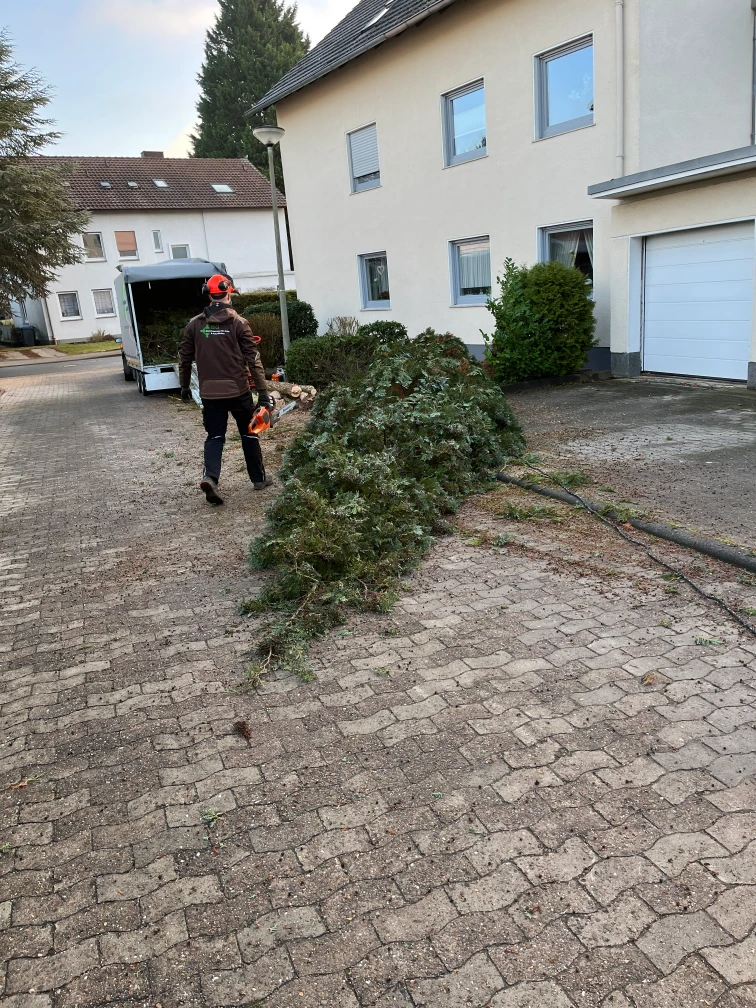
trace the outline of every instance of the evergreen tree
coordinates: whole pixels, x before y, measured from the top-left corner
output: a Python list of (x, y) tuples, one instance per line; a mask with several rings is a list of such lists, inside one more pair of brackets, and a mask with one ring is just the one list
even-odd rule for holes
[[(199, 77), (201, 95), (198, 103), (199, 127), (193, 139), (193, 156), (228, 158), (245, 156), (268, 176), (267, 150), (252, 136), (253, 128), (276, 120), (272, 108), (249, 119), (245, 114), (309, 49), (309, 41), (296, 22), (297, 6), (286, 6), (284, 0), (219, 0), (220, 8), (215, 25), (207, 32), (204, 61)], [(279, 153), (276, 147), (278, 182), (282, 185)]]
[(74, 205), (66, 183), (67, 169), (34, 164), (34, 155), (61, 135), (50, 128), (53, 122), (40, 116), (40, 111), (49, 103), (49, 93), (36, 73), (23, 71), (14, 61), (12, 44), (7, 34), (0, 35), (0, 222), (0, 307), (5, 314), (10, 299), (24, 296), (43, 297), (60, 267), (77, 262), (82, 249), (71, 241), (71, 236), (84, 230), (88, 216)]

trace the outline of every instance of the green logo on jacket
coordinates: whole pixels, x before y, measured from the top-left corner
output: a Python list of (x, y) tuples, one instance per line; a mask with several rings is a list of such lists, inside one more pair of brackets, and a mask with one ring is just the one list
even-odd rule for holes
[(208, 322), (199, 332), (207, 338), (214, 335), (225, 335), (230, 334), (231, 330), (211, 326)]

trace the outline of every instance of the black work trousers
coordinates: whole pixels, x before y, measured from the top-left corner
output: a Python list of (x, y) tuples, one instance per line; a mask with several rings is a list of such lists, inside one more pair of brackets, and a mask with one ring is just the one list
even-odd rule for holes
[(218, 482), (220, 477), (222, 456), (227, 428), (229, 412), (233, 417), (240, 433), (247, 470), (252, 483), (264, 482), (265, 473), (258, 435), (249, 435), (248, 428), (255, 410), (251, 393), (246, 393), (237, 397), (218, 399), (203, 399), (203, 424), (207, 435), (204, 447), (204, 475)]

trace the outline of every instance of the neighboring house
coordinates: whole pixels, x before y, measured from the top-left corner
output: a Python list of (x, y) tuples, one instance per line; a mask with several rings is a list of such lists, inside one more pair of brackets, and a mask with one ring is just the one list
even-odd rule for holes
[[(278, 287), (270, 187), (268, 180), (245, 159), (166, 159), (161, 152), (145, 152), (138, 158), (39, 158), (44, 163), (70, 162), (74, 166), (70, 184), (75, 201), (92, 213), (86, 232), (80, 236), (82, 262), (62, 268), (45, 301), (28, 301), (18, 309), (17, 321), (28, 321), (59, 341), (85, 340), (98, 330), (118, 336), (120, 328), (113, 284), (118, 266), (123, 263), (149, 264), (172, 258), (197, 258), (224, 262), (240, 290)], [(288, 248), (285, 252), (287, 288), (295, 285)], [(286, 235), (285, 208), (280, 213), (282, 235)]]
[(591, 352), (591, 365), (629, 376), (644, 370), (745, 380), (756, 386), (753, 328), (756, 153), (754, 142), (754, 0), (364, 0), (269, 92), (255, 109), (275, 105), (279, 124), (287, 130), (282, 145), (300, 293), (322, 321), (333, 315), (358, 315), (362, 321), (394, 317), (416, 332), (428, 326), (453, 331), (478, 353), (494, 323), (484, 304), (506, 257), (522, 262), (555, 259), (578, 266), (593, 282), (599, 346)]

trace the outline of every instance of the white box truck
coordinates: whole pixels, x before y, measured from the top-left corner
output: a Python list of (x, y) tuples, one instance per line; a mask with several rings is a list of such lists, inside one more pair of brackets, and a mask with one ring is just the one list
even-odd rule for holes
[(207, 297), (202, 294), (202, 286), (211, 275), (226, 273), (225, 264), (198, 259), (180, 259), (142, 266), (120, 265), (115, 287), (122, 332), (122, 361), (125, 381), (136, 380), (138, 391), (145, 395), (153, 391), (179, 388), (177, 361), (177, 338), (183, 324), (195, 315), (199, 314), (208, 303)]

